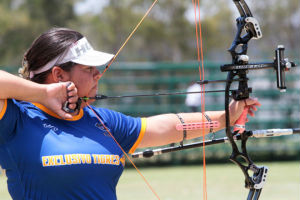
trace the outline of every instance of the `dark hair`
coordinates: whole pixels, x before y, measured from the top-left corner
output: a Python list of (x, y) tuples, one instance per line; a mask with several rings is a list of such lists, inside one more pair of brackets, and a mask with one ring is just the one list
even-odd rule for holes
[[(30, 79), (29, 76), (30, 72), (37, 70), (61, 54), (75, 42), (84, 37), (83, 35), (76, 31), (70, 29), (64, 28), (53, 28), (48, 31), (42, 34), (36, 39), (34, 41), (31, 46), (26, 52), (23, 59), (22, 67), (19, 71), (20, 75), (26, 79)], [(47, 75), (51, 72), (51, 68), (50, 70), (35, 75), (31, 80), (35, 82), (42, 83), (46, 80)], [(75, 63), (69, 62), (60, 65), (64, 71), (69, 71)]]

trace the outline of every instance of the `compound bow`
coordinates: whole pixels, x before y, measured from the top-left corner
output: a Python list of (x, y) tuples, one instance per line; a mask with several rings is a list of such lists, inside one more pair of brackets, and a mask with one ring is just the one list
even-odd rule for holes
[[(247, 152), (246, 143), (249, 137), (265, 137), (285, 135), (296, 134), (300, 134), (300, 129), (276, 129), (249, 131), (243, 131), (242, 133), (238, 133), (238, 131), (232, 131), (230, 125), (229, 107), (230, 97), (231, 97), (235, 100), (241, 100), (249, 98), (249, 95), (253, 89), (248, 87), (248, 80), (247, 76), (248, 70), (257, 70), (269, 68), (276, 70), (277, 84), (277, 88), (282, 92), (286, 91), (285, 78), (285, 72), (291, 68), (296, 66), (295, 63), (291, 62), (284, 58), (284, 52), (285, 48), (280, 44), (275, 51), (275, 58), (273, 62), (267, 63), (248, 63), (249, 59), (247, 55), (248, 43), (251, 39), (258, 39), (262, 37), (262, 33), (258, 21), (253, 16), (248, 6), (244, 0), (233, 0), (241, 16), (236, 19), (237, 32), (229, 50), (232, 58), (232, 64), (226, 64), (221, 66), (220, 68), (222, 72), (227, 72), (227, 80), (222, 81), (226, 83), (225, 90), (225, 104), (226, 126), (226, 138), (217, 139), (174, 147), (170, 147), (154, 150), (147, 150), (143, 152), (131, 155), (134, 157), (150, 157), (154, 155), (186, 149), (227, 142), (229, 141), (232, 147), (232, 153), (230, 157), (230, 160), (240, 167), (245, 177), (245, 187), (250, 190), (248, 195), (247, 200), (255, 200), (259, 199), (260, 194), (266, 180), (268, 169), (266, 166), (258, 166), (254, 164)], [(238, 80), (238, 89), (230, 90), (232, 82)], [(199, 84), (206, 84), (215, 82), (217, 81), (198, 81)], [(236, 140), (241, 140), (241, 150), (237, 147)], [(249, 169), (254, 173), (251, 177), (249, 174)], [(237, 80), (233, 78), (238, 77)], [(221, 82), (219, 79), (217, 82)]]
[[(223, 65), (219, 68), (223, 72), (227, 72), (227, 80), (210, 80), (198, 81), (199, 85), (224, 82), (226, 83), (225, 90), (211, 91), (205, 91), (205, 93), (214, 92), (225, 92), (225, 105), (226, 127), (226, 137), (218, 139), (208, 140), (190, 144), (180, 144), (180, 146), (174, 146), (152, 150), (148, 150), (132, 154), (132, 158), (151, 157), (155, 155), (208, 145), (212, 145), (227, 142), (231, 143), (232, 149), (232, 153), (230, 157), (231, 161), (240, 167), (245, 177), (245, 187), (249, 189), (247, 200), (258, 200), (265, 182), (268, 170), (267, 166), (258, 166), (254, 164), (247, 152), (246, 144), (249, 137), (269, 137), (296, 134), (300, 134), (300, 128), (294, 129), (275, 129), (248, 131), (243, 128), (232, 131), (230, 125), (229, 104), (231, 96), (236, 101), (247, 99), (252, 91), (248, 86), (248, 81), (247, 74), (249, 70), (257, 70), (270, 68), (276, 70), (277, 84), (277, 88), (282, 92), (286, 91), (285, 78), (285, 72), (296, 66), (294, 62), (290, 62), (284, 58), (284, 46), (279, 45), (275, 51), (275, 58), (273, 62), (265, 63), (248, 63), (249, 59), (247, 55), (248, 43), (251, 39), (261, 39), (262, 33), (258, 21), (254, 18), (245, 0), (233, 0), (239, 12), (240, 16), (236, 20), (237, 31), (233, 41), (229, 49), (232, 59), (232, 63)], [(91, 99), (100, 100), (114, 98), (137, 97), (187, 94), (190, 92), (176, 92), (174, 93), (137, 94), (139, 95), (113, 96), (98, 95), (94, 97), (82, 97), (79, 102)], [(230, 89), (233, 82), (238, 82), (238, 88), (234, 90)], [(69, 112), (73, 112), (68, 107), (68, 102), (63, 107)], [(240, 150), (235, 141), (241, 140)], [(147, 14), (157, 1), (155, 0), (146, 14)], [(110, 62), (104, 72), (108, 69), (112, 62)], [(249, 175), (249, 170), (253, 172), (252, 176)], [(145, 15), (138, 25), (142, 22), (146, 15)], [(132, 34), (131, 34), (125, 43), (128, 41)], [(194, 93), (203, 93), (201, 92), (191, 92)], [(121, 51), (119, 50), (116, 56)]]
[[(268, 169), (266, 166), (258, 166), (254, 164), (247, 152), (246, 143), (249, 137), (265, 137), (285, 135), (296, 134), (300, 134), (300, 129), (276, 129), (249, 131), (244, 131), (240, 133), (231, 130), (230, 124), (229, 105), (231, 96), (235, 100), (243, 100), (248, 98), (253, 89), (248, 87), (248, 80), (247, 76), (248, 70), (256, 70), (270, 68), (276, 70), (277, 84), (277, 88), (282, 92), (286, 91), (285, 80), (285, 72), (291, 68), (296, 66), (295, 63), (291, 62), (284, 58), (284, 52), (285, 48), (280, 44), (275, 51), (275, 58), (273, 62), (267, 63), (248, 63), (249, 59), (247, 55), (248, 43), (251, 39), (258, 39), (262, 37), (262, 33), (258, 22), (253, 16), (248, 6), (244, 0), (233, 0), (241, 16), (236, 19), (237, 32), (229, 50), (232, 58), (232, 64), (226, 64), (221, 66), (220, 68), (222, 72), (228, 72), (227, 79), (222, 81), (226, 83), (225, 90), (225, 104), (226, 126), (226, 137), (219, 139), (210, 140), (174, 147), (170, 147), (154, 150), (147, 150), (143, 152), (131, 155), (134, 157), (150, 157), (154, 155), (186, 149), (222, 143), (229, 141), (232, 147), (232, 153), (230, 157), (231, 161), (240, 167), (245, 177), (245, 187), (250, 190), (248, 195), (247, 200), (255, 200), (259, 199), (260, 194), (266, 180)], [(230, 90), (232, 82), (238, 80), (238, 89)], [(215, 82), (217, 81), (198, 81), (199, 84), (206, 84)], [(236, 140), (241, 140), (241, 150), (237, 147)], [(249, 174), (249, 169), (254, 173), (251, 177)], [(238, 77), (237, 80), (233, 78)]]

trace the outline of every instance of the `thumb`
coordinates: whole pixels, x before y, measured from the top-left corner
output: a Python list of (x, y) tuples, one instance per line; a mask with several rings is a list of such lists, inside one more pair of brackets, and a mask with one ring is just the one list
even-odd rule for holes
[(260, 101), (259, 103), (258, 98), (247, 98), (249, 99), (245, 99), (245, 102), (246, 106), (261, 106)]
[(56, 112), (61, 118), (66, 119), (72, 119), (72, 115), (64, 111), (62, 110), (64, 109), (59, 109), (61, 110), (57, 110)]

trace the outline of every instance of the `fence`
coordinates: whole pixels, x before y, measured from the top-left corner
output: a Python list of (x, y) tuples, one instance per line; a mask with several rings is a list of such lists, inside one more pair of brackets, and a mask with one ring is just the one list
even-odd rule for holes
[[(189, 62), (184, 63), (120, 63), (113, 65), (110, 69), (100, 81), (100, 93), (110, 96), (134, 94), (147, 94), (160, 92), (181, 91), (185, 91), (189, 84), (193, 81), (199, 80), (199, 73), (197, 67), (197, 63)], [(253, 88), (253, 93), (251, 96), (257, 96), (262, 104), (256, 118), (252, 119), (249, 125), (259, 128), (268, 128), (275, 127), (279, 128), (290, 127), (299, 127), (300, 119), (300, 70), (295, 68), (292, 72), (288, 72), (286, 77), (288, 90), (284, 93), (279, 92), (276, 87), (276, 73), (269, 69), (258, 71), (249, 71), (249, 86)], [(137, 116), (149, 116), (157, 114), (166, 113), (187, 112), (188, 110), (185, 104), (185, 95), (179, 95), (175, 96), (144, 97), (134, 98), (128, 98), (109, 100), (104, 100), (98, 102), (98, 106), (108, 107), (126, 114)], [(224, 109), (224, 93), (210, 93), (205, 95), (206, 103), (206, 110), (220, 110)], [(205, 79), (209, 80), (220, 79), (226, 79), (226, 73), (219, 71), (220, 64), (209, 62), (205, 64)], [(215, 90), (224, 89), (225, 83), (207, 85), (205, 90)]]
[[(199, 74), (196, 62), (186, 62), (184, 63), (120, 63), (113, 65), (101, 80), (99, 92), (109, 96), (137, 94), (146, 94), (162, 92), (179, 91), (185, 91), (189, 84), (194, 81), (199, 80)], [(269, 69), (258, 71), (249, 71), (249, 86), (253, 88), (253, 92), (252, 96), (258, 97), (262, 105), (255, 117), (251, 119), (247, 126), (249, 130), (254, 129), (283, 128), (295, 128), (300, 126), (300, 70), (295, 68), (286, 74), (287, 85), (288, 89), (286, 93), (280, 93), (276, 87), (276, 74), (274, 70)], [(148, 116), (165, 113), (189, 112), (188, 108), (185, 104), (186, 95), (172, 96), (146, 97), (105, 100), (98, 102), (98, 106), (107, 107), (134, 116)], [(269, 138), (252, 140), (248, 142), (249, 152), (253, 154), (253, 158), (259, 160), (295, 160), (300, 158), (299, 136), (291, 136), (289, 137)], [(187, 163), (201, 162), (202, 156), (198, 149), (185, 151), (171, 154), (148, 160), (143, 159), (139, 164), (154, 165), (160, 165), (172, 163), (178, 163), (182, 164)], [(208, 147), (207, 154), (207, 159), (211, 162), (221, 162), (227, 160), (232, 148), (227, 144)], [(206, 110), (224, 110), (224, 93), (210, 93), (205, 96)], [(222, 73), (219, 68), (221, 63), (206, 62), (205, 65), (205, 80), (226, 79), (226, 73)], [(225, 83), (207, 85), (205, 90), (217, 90), (224, 89)], [(216, 137), (224, 136), (224, 131), (216, 132)]]
[[(160, 92), (185, 91), (188, 86), (191, 82), (199, 80), (199, 75), (197, 63), (193, 62), (177, 63), (168, 63), (161, 62), (157, 63), (115, 63), (100, 80), (99, 85), (99, 94), (111, 96), (138, 94), (147, 94)], [(298, 128), (300, 125), (300, 68), (295, 68), (290, 72), (286, 73), (287, 86), (288, 88), (286, 93), (280, 93), (276, 87), (276, 75), (275, 71), (268, 69), (257, 71), (249, 71), (249, 86), (253, 88), (252, 96), (257, 96), (262, 104), (254, 119), (252, 117), (247, 125), (247, 129), (288, 128)], [(109, 99), (96, 102), (97, 106), (109, 108), (133, 116), (148, 116), (165, 113), (189, 112), (189, 108), (185, 104), (186, 95), (176, 95), (174, 96), (161, 96), (149, 97), (129, 98)], [(256, 158), (266, 160), (299, 159), (300, 153), (299, 140), (299, 136), (286, 136), (286, 137), (259, 139), (249, 141), (249, 153), (255, 152)], [(152, 163), (158, 164), (171, 163), (199, 162), (202, 158), (199, 149), (195, 149), (158, 157), (147, 162), (148, 165)], [(211, 93), (205, 95), (206, 106), (205, 110), (224, 110), (224, 93)], [(207, 152), (207, 158), (213, 161), (222, 161), (227, 157), (231, 150), (229, 145), (210, 146)], [(211, 80), (226, 79), (226, 73), (219, 71), (220, 63), (205, 62), (205, 80)], [(219, 90), (225, 88), (225, 83), (207, 85), (205, 90)], [(1, 68), (7, 71), (16, 72), (11, 68)], [(220, 131), (216, 136), (223, 136), (224, 131)]]

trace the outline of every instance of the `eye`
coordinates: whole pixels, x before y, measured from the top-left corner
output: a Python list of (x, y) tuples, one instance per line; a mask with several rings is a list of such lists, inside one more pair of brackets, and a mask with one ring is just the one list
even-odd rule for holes
[(92, 73), (94, 68), (95, 67), (87, 66), (83, 68), (85, 71)]
[(88, 68), (89, 72), (93, 72), (94, 67), (90, 67)]

